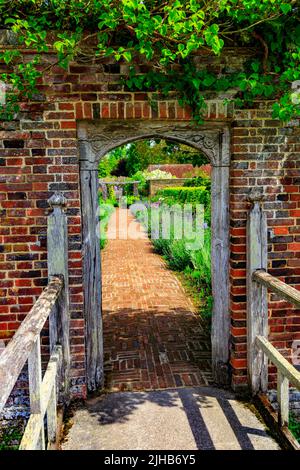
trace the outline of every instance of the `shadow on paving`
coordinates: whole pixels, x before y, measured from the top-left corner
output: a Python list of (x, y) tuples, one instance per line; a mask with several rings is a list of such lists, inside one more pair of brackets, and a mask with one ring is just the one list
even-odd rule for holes
[(184, 386), (204, 386), (212, 383), (211, 364), (211, 349), (209, 336), (196, 314), (180, 305), (171, 308), (162, 297), (160, 301), (160, 293), (158, 288), (157, 296), (150, 309), (142, 308), (143, 302), (149, 305), (149, 299), (141, 297), (141, 308), (123, 308), (103, 311), (104, 329), (104, 363), (106, 382), (106, 388), (111, 391), (150, 390), (172, 388)]
[[(89, 426), (92, 426), (94, 438), (98, 433), (100, 449), (181, 449), (197, 449), (201, 450), (228, 449), (241, 449), (245, 450), (264, 449), (278, 449), (277, 444), (268, 435), (264, 426), (250, 409), (234, 399), (234, 395), (230, 392), (207, 387), (181, 388), (173, 390), (168, 390), (145, 392), (133, 392), (113, 393), (88, 401), (87, 406), (85, 433), (89, 433)], [(173, 442), (173, 447), (165, 447)]]

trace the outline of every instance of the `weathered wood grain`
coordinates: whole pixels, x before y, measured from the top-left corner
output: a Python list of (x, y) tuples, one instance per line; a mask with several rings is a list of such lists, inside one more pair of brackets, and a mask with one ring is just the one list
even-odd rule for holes
[(58, 423), (57, 416), (57, 402), (56, 387), (54, 386), (53, 385), (51, 394), (49, 399), (49, 403), (47, 409), (47, 424), (48, 444), (47, 448), (48, 450), (51, 446), (51, 445), (55, 443), (57, 438), (57, 425), (58, 427), (57, 421)]
[(293, 386), (300, 390), (300, 372), (286, 359), (284, 357), (265, 337), (257, 336), (255, 343), (257, 348), (262, 350), (266, 355), (269, 359), (277, 368), (289, 381)]
[(268, 378), (267, 361), (263, 353), (255, 347), (255, 340), (258, 335), (267, 336), (268, 330), (268, 315), (267, 292), (264, 287), (254, 282), (252, 278), (254, 272), (258, 269), (267, 269), (267, 225), (265, 213), (262, 209), (258, 200), (253, 200), (253, 206), (248, 214), (247, 227), (247, 349), (248, 373), (249, 383), (254, 394), (260, 391), (266, 391)]
[(55, 193), (48, 201), (53, 210), (48, 217), (47, 238), (48, 262), (48, 276), (63, 276), (64, 284), (61, 294), (58, 299), (57, 304), (49, 319), (50, 331), (50, 345), (51, 351), (57, 343), (62, 346), (62, 365), (60, 375), (60, 400), (66, 403), (69, 399), (70, 363), (70, 350), (69, 327), (70, 320), (69, 303), (68, 261), (68, 237), (67, 218), (64, 210), (66, 205), (66, 201), (63, 195), (59, 193)]
[(50, 432), (47, 439), (55, 441), (56, 437), (57, 424), (56, 403), (54, 404), (53, 399), (55, 391), (58, 371), (62, 358), (62, 348), (57, 345), (51, 355), (40, 389), (40, 405), (39, 412), (31, 414), (21, 441), (19, 450), (35, 450), (39, 449), (39, 442), (41, 431), (43, 432), (44, 428), (44, 417), (47, 411), (47, 418), (50, 417), (50, 422), (48, 423), (48, 433), (50, 425)]
[(284, 299), (295, 305), (296, 307), (300, 308), (300, 291), (296, 289), (277, 278), (264, 271), (257, 270), (253, 273), (252, 277), (254, 281), (264, 286), (283, 299)]
[(63, 284), (62, 278), (53, 277), (36, 302), (22, 323), (12, 339), (4, 350), (0, 356), (0, 411), (3, 409), (20, 373), (22, 370), (46, 321), (61, 291)]
[[(221, 385), (229, 385), (229, 373), (228, 369), (229, 355), (230, 325), (229, 292), (229, 156), (229, 133), (227, 129), (220, 135), (219, 148), (220, 154), (224, 155), (224, 161), (219, 165), (213, 163), (212, 172), (212, 191), (211, 196), (212, 210), (212, 230), (211, 253), (212, 287), (213, 301), (212, 324), (211, 340), (212, 344), (212, 365), (213, 375), (215, 382)], [(227, 166), (224, 162), (228, 162)]]
[[(41, 414), (41, 394), (42, 376), (41, 357), (41, 353), (40, 336), (38, 336), (31, 352), (28, 359), (29, 388), (30, 404), (30, 413), (33, 415)], [(38, 441), (36, 447), (40, 450), (45, 450), (45, 435), (44, 428), (45, 427), (41, 426), (38, 436)]]
[(81, 171), (81, 187), (83, 231), (83, 264), (84, 286), (84, 306), (86, 337), (86, 358), (87, 380), (88, 389), (92, 391), (102, 386), (104, 377), (103, 370), (103, 337), (102, 316), (101, 293), (101, 267), (100, 244), (99, 216), (98, 197), (98, 176), (96, 171)]
[(280, 370), (278, 370), (277, 379), (277, 399), (279, 407), (278, 416), (278, 421), (281, 426), (288, 425), (289, 421), (289, 380), (282, 374)]

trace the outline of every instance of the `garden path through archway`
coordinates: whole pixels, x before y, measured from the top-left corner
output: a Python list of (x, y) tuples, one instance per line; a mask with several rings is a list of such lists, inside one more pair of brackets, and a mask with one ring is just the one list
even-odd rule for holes
[(228, 125), (219, 123), (209, 123), (199, 127), (188, 122), (133, 120), (101, 120), (97, 121), (78, 121), (78, 132), (80, 160), (81, 202), (84, 270), (83, 271), (84, 299), (84, 311), (86, 326), (86, 339), (87, 382), (89, 390), (94, 390), (103, 384), (103, 339), (101, 305), (101, 263), (99, 239), (97, 235), (98, 218), (98, 161), (113, 148), (141, 139), (158, 138), (176, 141), (191, 146), (206, 154), (212, 164), (212, 279), (213, 303), (212, 326), (212, 367), (215, 382), (222, 385), (229, 383), (229, 347), (230, 325), (229, 298), (229, 177), (230, 155), (230, 134)]

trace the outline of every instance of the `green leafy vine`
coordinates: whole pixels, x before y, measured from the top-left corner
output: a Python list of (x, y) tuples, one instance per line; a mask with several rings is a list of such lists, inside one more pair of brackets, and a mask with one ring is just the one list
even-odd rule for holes
[[(141, 74), (131, 65), (129, 74), (122, 79), (129, 90), (156, 91), (167, 97), (173, 91), (182, 105), (189, 105), (197, 122), (202, 119), (207, 91), (223, 92), (234, 90), (235, 94), (227, 99), (237, 101), (240, 106), (246, 106), (259, 97), (273, 100), (273, 117), (286, 121), (300, 114), (300, 9), (298, 0), (86, 0), (0, 0), (0, 28), (8, 30), (12, 36), (11, 46), (0, 47), (0, 60), (5, 69), (0, 77), (7, 87), (6, 102), (0, 105), (1, 119), (11, 119), (15, 117), (20, 102), (33, 99), (44, 76), (56, 65), (67, 69), (72, 61), (94, 63), (110, 57), (116, 61), (129, 63), (144, 62), (151, 65), (150, 72)], [(197, 67), (194, 58), (200, 54), (218, 56), (226, 46), (241, 46), (254, 49), (255, 53), (241, 72), (215, 71)], [(53, 52), (56, 56), (56, 62), (46, 60)]]

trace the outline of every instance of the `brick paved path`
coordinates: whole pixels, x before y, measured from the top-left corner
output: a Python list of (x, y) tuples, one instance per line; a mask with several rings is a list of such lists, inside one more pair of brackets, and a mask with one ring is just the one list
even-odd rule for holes
[[(109, 224), (108, 236), (112, 235), (115, 217), (119, 221), (117, 228), (117, 239), (110, 239), (107, 246), (102, 252), (102, 284), (106, 386), (109, 391), (134, 390), (151, 390), (184, 386), (207, 385), (211, 380), (209, 340), (203, 330), (191, 301), (186, 295), (179, 281), (173, 272), (167, 269), (161, 257), (154, 253), (151, 242), (143, 232), (140, 225), (126, 209), (117, 209)], [(139, 239), (124, 239), (128, 225), (141, 234)]]

